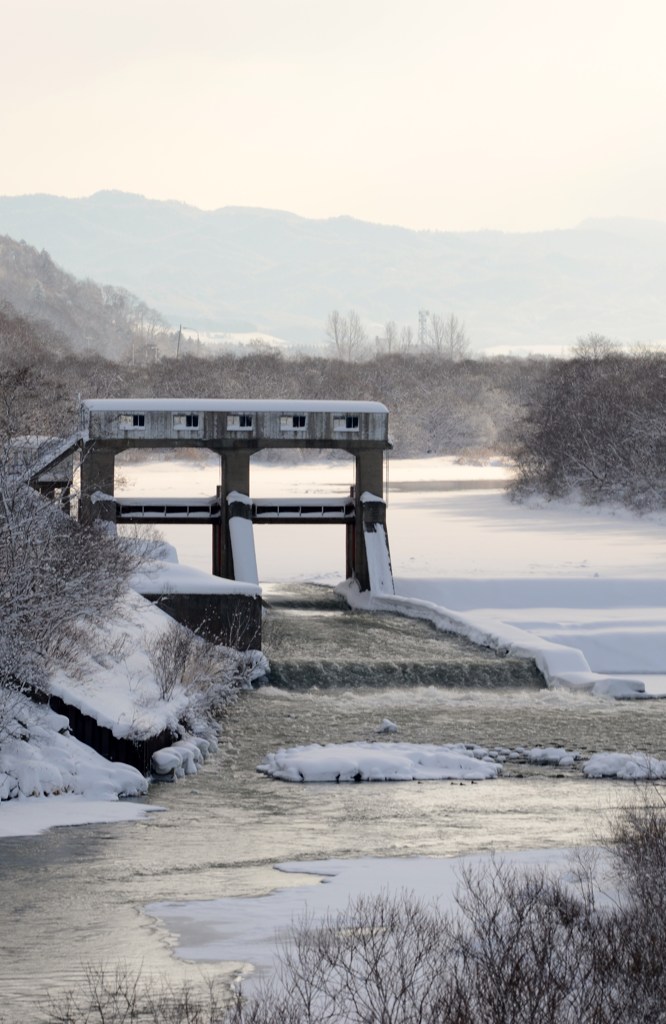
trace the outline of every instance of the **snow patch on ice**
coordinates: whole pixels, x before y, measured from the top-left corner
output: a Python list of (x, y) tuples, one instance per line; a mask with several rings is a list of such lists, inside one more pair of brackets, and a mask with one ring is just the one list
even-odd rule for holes
[(439, 746), (430, 744), (353, 742), (347, 744), (313, 745), (283, 749), (268, 754), (257, 770), (273, 778), (291, 782), (357, 782), (433, 780), (472, 780), (477, 781), (496, 778), (501, 770), (499, 765), (478, 759), (459, 746), (447, 745)]
[(630, 753), (605, 752), (592, 755), (583, 769), (584, 774), (590, 778), (614, 778), (633, 781), (666, 778), (666, 761), (661, 760), (642, 752)]

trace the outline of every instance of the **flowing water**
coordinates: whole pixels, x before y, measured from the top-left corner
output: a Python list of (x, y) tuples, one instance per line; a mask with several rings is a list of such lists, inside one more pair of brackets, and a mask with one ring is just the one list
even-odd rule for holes
[[(293, 595), (268, 587), (268, 645), (273, 648), (278, 683), (244, 694), (226, 716), (219, 751), (194, 778), (153, 786), (145, 802), (166, 809), (138, 823), (55, 829), (41, 836), (0, 841), (0, 1019), (30, 1021), (45, 990), (77, 982), (84, 964), (142, 964), (145, 972), (195, 977), (199, 968), (172, 958), (168, 933), (141, 911), (147, 902), (255, 895), (304, 884), (304, 876), (277, 874), (271, 865), (286, 860), (372, 856), (451, 855), (478, 850), (562, 846), (595, 841), (608, 809), (630, 791), (626, 784), (585, 780), (579, 771), (512, 765), (498, 781), (482, 783), (379, 783), (364, 785), (292, 785), (271, 780), (255, 772), (264, 755), (280, 746), (377, 738), (378, 723), (387, 716), (399, 725), (399, 740), (417, 742), (462, 742), (508, 746), (561, 746), (587, 753), (597, 750), (645, 750), (666, 758), (666, 702), (617, 702), (544, 689), (528, 664), (522, 663), (512, 684), (495, 655), (442, 636), (423, 623), (344, 612), (326, 591), (306, 588)], [(453, 685), (436, 672), (437, 650), (464, 668), (462, 684)], [(421, 683), (417, 673), (385, 672), (402, 659), (424, 669)], [(284, 687), (287, 662), (298, 667), (298, 690)], [(366, 665), (362, 685), (352, 671), (358, 659)], [(308, 663), (316, 688), (304, 688)], [(480, 684), (473, 684), (473, 661), (477, 660)], [(492, 665), (501, 682), (491, 682)]]
[(264, 646), (271, 663), (270, 684), (294, 689), (351, 686), (355, 687), (436, 686), (491, 688), (511, 686), (544, 687), (544, 680), (531, 661), (513, 657), (503, 657), (462, 637), (437, 631), (431, 623), (384, 613), (369, 614), (350, 610), (342, 598), (328, 588), (305, 584), (286, 587), (268, 584), (262, 588), (267, 607)]

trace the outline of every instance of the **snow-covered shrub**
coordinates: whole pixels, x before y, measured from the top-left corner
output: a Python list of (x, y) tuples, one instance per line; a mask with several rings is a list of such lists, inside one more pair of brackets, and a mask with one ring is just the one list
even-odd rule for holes
[(155, 679), (158, 685), (161, 698), (167, 700), (171, 698), (176, 687), (183, 684), (193, 657), (193, 649), (196, 639), (193, 633), (174, 621), (166, 630), (150, 639), (146, 645)]
[(614, 499), (638, 510), (663, 507), (666, 503), (666, 390), (664, 386), (666, 355), (660, 351), (640, 350), (631, 355), (622, 354), (602, 344), (606, 339), (593, 336), (583, 340), (573, 359), (552, 361), (530, 399), (528, 413), (515, 437), (515, 456), (519, 473), (513, 490), (517, 496), (535, 491), (554, 497), (575, 493), (588, 503)]
[(167, 700), (171, 698), (176, 688), (181, 687), (188, 693), (187, 725), (206, 715), (216, 715), (235, 698), (239, 689), (249, 687), (252, 681), (267, 672), (267, 663), (260, 651), (239, 651), (233, 648), (208, 642), (181, 624), (174, 622), (165, 630), (149, 640), (147, 647), (152, 667), (161, 697)]
[(0, 478), (0, 661), (0, 685), (17, 682), (38, 684), (45, 672), (47, 658), (68, 658), (78, 642), (78, 629), (82, 623), (104, 619), (125, 591), (130, 574), (136, 567), (135, 555), (111, 534), (95, 527), (84, 528), (60, 511), (53, 503), (37, 494), (26, 483)]

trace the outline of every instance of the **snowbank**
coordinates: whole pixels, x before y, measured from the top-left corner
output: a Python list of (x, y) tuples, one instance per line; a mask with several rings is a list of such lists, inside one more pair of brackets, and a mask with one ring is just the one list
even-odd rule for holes
[[(152, 762), (157, 776), (176, 778), (196, 772), (209, 752), (216, 749), (214, 729), (206, 715), (205, 695), (176, 684), (168, 698), (163, 696), (151, 662), (148, 644), (168, 632), (175, 621), (133, 590), (129, 590), (107, 623), (86, 626), (81, 636), (74, 638), (69, 660), (49, 677), (50, 691), (110, 731), (118, 739), (141, 740), (169, 730), (182, 738), (173, 746), (157, 752)], [(21, 694), (0, 689), (0, 835), (34, 834), (53, 824), (71, 824), (136, 818), (144, 813), (125, 803), (125, 812), (105, 810), (104, 802), (146, 793), (148, 782), (134, 767), (106, 760), (68, 734), (68, 719), (45, 706), (36, 705)], [(230, 652), (229, 688), (239, 676), (248, 682), (266, 672), (267, 661), (260, 651)], [(215, 682), (215, 700), (227, 699), (226, 682)], [(199, 736), (186, 733), (182, 724), (186, 719)], [(13, 805), (31, 804), (32, 811), (19, 810)], [(91, 803), (89, 812), (80, 805)]]
[[(113, 811), (101, 807), (102, 802), (117, 801), (119, 797), (132, 797), (146, 794), (148, 783), (139, 771), (129, 765), (108, 761), (67, 733), (68, 721), (45, 706), (36, 705), (23, 695), (15, 694), (12, 700), (12, 717), (6, 716), (0, 749), (0, 837), (39, 833), (54, 824), (76, 824), (85, 822), (132, 819), (143, 815), (149, 808), (124, 803)], [(64, 794), (80, 799), (63, 800)], [(86, 810), (82, 803), (95, 805)]]
[(336, 591), (344, 596), (350, 607), (363, 610), (390, 612), (429, 621), (438, 629), (463, 635), (474, 642), (510, 656), (532, 659), (550, 687), (560, 686), (575, 690), (588, 691), (596, 695), (625, 699), (641, 698), (645, 696), (645, 685), (640, 679), (609, 676), (592, 671), (583, 653), (578, 649), (555, 643), (481, 613), (468, 612), (463, 614), (422, 599), (381, 593), (360, 592), (355, 581), (348, 580), (336, 587)]
[(169, 700), (161, 697), (147, 648), (147, 642), (166, 632), (174, 620), (134, 591), (129, 591), (112, 618), (105, 623), (86, 629), (85, 650), (79, 650), (75, 665), (70, 668), (57, 670), (50, 678), (50, 691), (110, 730), (116, 738), (136, 739), (157, 735), (168, 729), (177, 730), (179, 720), (187, 705), (187, 696), (181, 687), (176, 687)]

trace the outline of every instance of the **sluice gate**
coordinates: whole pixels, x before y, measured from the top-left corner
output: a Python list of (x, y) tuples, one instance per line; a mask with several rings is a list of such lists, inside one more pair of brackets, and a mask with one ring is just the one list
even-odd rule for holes
[[(178, 523), (219, 521), (222, 517), (220, 495), (207, 498), (186, 498), (180, 499), (151, 497), (115, 499), (116, 517), (117, 523), (144, 523), (157, 524), (165, 522)], [(320, 499), (283, 499), (277, 498), (249, 499), (252, 523), (274, 524), (281, 523), (353, 521), (355, 512), (353, 498), (332, 498)]]

